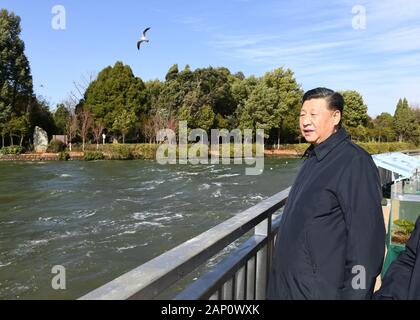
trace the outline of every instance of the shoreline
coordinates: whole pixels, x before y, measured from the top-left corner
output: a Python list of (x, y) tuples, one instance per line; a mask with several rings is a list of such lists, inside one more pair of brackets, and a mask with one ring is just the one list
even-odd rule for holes
[[(59, 157), (59, 153), (22, 153), (24, 154), (10, 155), (0, 155), (0, 162), (3, 161), (56, 161), (60, 161)], [(67, 152), (70, 156), (70, 160), (83, 161), (84, 156), (83, 152)]]
[[(32, 162), (41, 161), (64, 161), (59, 159), (59, 153), (22, 153), (24, 154), (10, 155), (0, 155), (0, 161), (34, 161)], [(297, 157), (302, 156), (295, 150), (290, 149), (288, 150), (268, 149), (264, 151), (264, 156), (277, 157)], [(84, 152), (68, 152), (70, 159), (67, 161), (84, 161)], [(141, 160), (135, 158), (131, 160)], [(108, 160), (108, 161), (112, 159), (104, 159), (104, 161)], [(147, 158), (150, 159), (156, 159), (154, 158)]]

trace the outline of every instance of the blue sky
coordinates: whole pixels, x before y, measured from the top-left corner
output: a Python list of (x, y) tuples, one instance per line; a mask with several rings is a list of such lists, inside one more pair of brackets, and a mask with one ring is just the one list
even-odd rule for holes
[[(144, 80), (163, 79), (172, 64), (177, 63), (182, 69), (186, 63), (193, 68), (211, 66), (225, 66), (233, 72), (243, 71), (246, 76), (253, 74), (259, 76), (280, 66), (292, 69), (304, 90), (319, 86), (325, 86), (337, 90), (355, 89), (362, 94), (368, 106), (368, 112), (372, 117), (384, 112), (394, 113), (396, 103), (400, 97), (406, 97), (413, 104), (420, 104), (420, 0), (384, 0), (378, 1), (346, 0), (310, 1), (216, 0), (212, 1), (174, 0), (170, 1), (96, 0), (83, 1), (79, 0), (0, 0), (0, 7), (13, 11), (22, 18), (22, 37), (26, 45), (26, 53), (30, 61), (36, 93), (44, 96), (54, 105), (67, 97), (70, 91), (74, 90), (73, 81), (82, 82), (91, 75), (120, 60), (132, 67), (134, 74)], [(66, 10), (66, 30), (54, 30), (50, 24), (54, 16), (51, 9), (56, 5), (62, 5)], [(366, 11), (366, 29), (353, 29), (352, 24), (357, 13), (351, 13), (354, 5), (362, 5)], [(152, 27), (148, 34), (150, 42), (137, 51), (136, 42), (145, 26)]]

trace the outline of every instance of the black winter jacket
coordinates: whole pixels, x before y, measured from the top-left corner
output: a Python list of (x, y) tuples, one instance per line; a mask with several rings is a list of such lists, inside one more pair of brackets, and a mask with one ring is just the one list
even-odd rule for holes
[(292, 186), (284, 211), (275, 246), (267, 293), (267, 299), (371, 299), (376, 278), (381, 271), (385, 247), (385, 229), (381, 203), (382, 195), (378, 170), (369, 154), (351, 141), (345, 129), (341, 128), (326, 140), (317, 146), (312, 145), (306, 152), (306, 158)]

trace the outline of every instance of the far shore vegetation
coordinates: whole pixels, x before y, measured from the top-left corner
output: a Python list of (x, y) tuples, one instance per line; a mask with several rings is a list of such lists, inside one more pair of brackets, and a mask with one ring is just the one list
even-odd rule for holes
[[(298, 121), (303, 89), (292, 70), (281, 67), (267, 72), (263, 76), (244, 75), (241, 71), (233, 73), (226, 67), (206, 67), (193, 70), (187, 65), (180, 69), (177, 64), (171, 65), (164, 79), (145, 81), (134, 75), (130, 66), (118, 60), (113, 66), (105, 66), (99, 73), (86, 76), (74, 81), (74, 86), (58, 105), (53, 106), (44, 97), (35, 95), (30, 65), (24, 51), (25, 45), (21, 38), (20, 16), (1, 8), (0, 13), (0, 149), (0, 157), (33, 152), (33, 135), (36, 125), (48, 133), (50, 144), (48, 152), (56, 154), (59, 159), (66, 160), (71, 159), (72, 153), (79, 152), (81, 157), (87, 160), (118, 159), (153, 159), (159, 145), (156, 141), (157, 132), (165, 128), (177, 131), (179, 121), (188, 121), (188, 128), (201, 128), (209, 134), (211, 129), (264, 129), (266, 149), (293, 151), (300, 156), (308, 146), (300, 134)], [(395, 114), (385, 112), (372, 119), (368, 114), (368, 107), (360, 93), (350, 88), (342, 92), (345, 102), (343, 125), (354, 141), (372, 154), (418, 148), (420, 144), (420, 106), (403, 98), (395, 102)], [(51, 141), (53, 135), (67, 136), (68, 146), (56, 141)], [(102, 134), (106, 134), (106, 144), (103, 145)]]
[[(40, 159), (47, 160), (60, 160), (64, 161), (71, 160), (84, 160), (88, 161), (99, 160), (135, 160), (148, 159), (152, 160), (156, 158), (156, 152), (160, 145), (153, 143), (148, 143), (138, 144), (134, 143), (128, 144), (109, 144), (96, 146), (96, 144), (85, 144), (84, 151), (81, 144), (73, 145), (73, 152), (69, 151), (68, 147), (60, 144), (58, 148), (56, 143), (51, 143), (46, 153), (37, 155), (30, 152), (25, 153), (23, 148), (18, 146), (6, 147), (0, 149), (0, 160), (36, 160)], [(371, 154), (412, 150), (419, 148), (415, 144), (408, 142), (380, 142), (355, 142)], [(271, 148), (265, 149), (265, 156), (274, 156), (301, 157), (309, 146), (306, 142), (301, 144), (282, 144), (279, 149), (275, 146), (271, 146)], [(230, 152), (227, 156), (233, 159), (234, 155), (234, 145), (230, 144)], [(219, 159), (224, 156), (221, 145), (219, 148)], [(254, 157), (256, 153), (256, 147), (254, 143), (251, 150)], [(208, 157), (211, 158), (212, 154), (209, 149)], [(193, 145), (188, 144), (188, 149)], [(177, 157), (179, 154), (177, 147)]]

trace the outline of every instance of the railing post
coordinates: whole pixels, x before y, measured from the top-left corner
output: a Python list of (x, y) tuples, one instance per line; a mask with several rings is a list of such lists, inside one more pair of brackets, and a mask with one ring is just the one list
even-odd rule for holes
[[(266, 246), (265, 246), (257, 253), (256, 257), (257, 261), (256, 276), (256, 281), (255, 300), (261, 300), (265, 299), (266, 295), (266, 290), (268, 282), (268, 276), (270, 271), (271, 263), (271, 247), (272, 249), (271, 241), (268, 241)], [(270, 237), (271, 233), (272, 225), (272, 215), (270, 214), (267, 218), (255, 227), (254, 233), (259, 236)]]
[(255, 272), (256, 274), (255, 261), (256, 257), (254, 255), (247, 263), (247, 272), (246, 276), (247, 276), (246, 296), (246, 300), (255, 300)]
[(245, 277), (246, 277), (245, 272), (245, 266), (243, 266), (235, 275), (235, 284), (236, 282), (235, 295), (234, 300), (244, 300), (245, 298), (245, 290), (246, 290), (245, 286), (246, 282)]
[(233, 284), (233, 280), (231, 279), (230, 278), (223, 286), (223, 296), (222, 300), (231, 300), (233, 299), (232, 288)]

